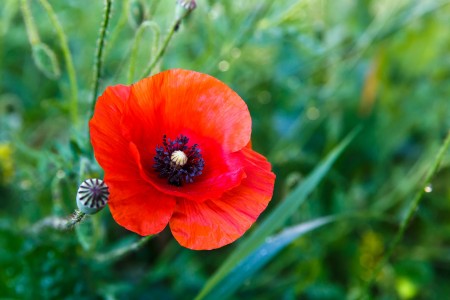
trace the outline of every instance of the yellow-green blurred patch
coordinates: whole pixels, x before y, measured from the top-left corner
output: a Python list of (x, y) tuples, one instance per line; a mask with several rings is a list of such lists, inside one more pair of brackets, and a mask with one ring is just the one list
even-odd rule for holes
[(0, 143), (0, 183), (8, 183), (11, 181), (14, 174), (13, 162), (13, 158), (12, 157), (13, 151), (10, 143), (8, 143), (2, 142), (4, 143)]

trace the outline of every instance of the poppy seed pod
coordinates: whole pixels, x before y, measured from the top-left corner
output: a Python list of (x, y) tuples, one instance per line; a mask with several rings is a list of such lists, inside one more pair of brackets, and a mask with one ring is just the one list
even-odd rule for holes
[(100, 179), (87, 179), (79, 186), (76, 199), (78, 208), (82, 212), (86, 214), (94, 214), (101, 210), (107, 203), (109, 196), (109, 190), (107, 185)]

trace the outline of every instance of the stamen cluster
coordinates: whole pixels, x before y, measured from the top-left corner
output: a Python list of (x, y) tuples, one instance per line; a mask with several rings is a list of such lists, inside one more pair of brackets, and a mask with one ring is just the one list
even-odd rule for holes
[[(159, 177), (168, 179), (169, 184), (177, 186), (181, 186), (185, 183), (191, 183), (194, 181), (194, 177), (201, 175), (204, 167), (204, 161), (201, 154), (201, 150), (199, 149), (197, 143), (190, 147), (186, 145), (189, 141), (189, 138), (183, 135), (181, 135), (174, 140), (172, 140), (164, 135), (162, 146), (156, 146), (156, 156), (155, 154), (153, 168), (159, 173)], [(172, 158), (179, 157), (179, 152), (175, 151), (181, 151), (187, 156), (187, 160), (183, 165)], [(171, 155), (175, 152), (174, 156)]]

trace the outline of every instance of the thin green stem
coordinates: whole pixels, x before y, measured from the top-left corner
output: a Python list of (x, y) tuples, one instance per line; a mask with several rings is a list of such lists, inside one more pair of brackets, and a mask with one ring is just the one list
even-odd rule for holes
[(156, 65), (162, 57), (166, 50), (174, 34), (178, 29), (183, 19), (189, 15), (191, 11), (192, 10), (186, 9), (181, 14), (175, 17), (175, 20), (170, 28), (170, 29), (162, 44), (162, 46), (156, 55), (153, 59), (148, 67), (143, 73), (141, 77), (142, 78), (149, 76)]
[(109, 54), (114, 47), (116, 41), (120, 35), (121, 32), (127, 23), (128, 16), (129, 12), (129, 0), (123, 0), (121, 3), (120, 14), (119, 19), (116, 24), (111, 33), (107, 44), (105, 47), (104, 59), (105, 57), (107, 58)]
[(40, 43), (40, 38), (37, 30), (36, 29), (36, 25), (33, 18), (30, 8), (28, 0), (22, 0), (21, 3), (21, 9), (25, 24), (28, 36), (29, 41), (31, 45), (35, 45)]
[(76, 210), (71, 218), (67, 221), (66, 226), (67, 229), (73, 228), (75, 225), (79, 223), (85, 218), (86, 214), (78, 210)]
[(153, 39), (151, 49), (151, 54), (150, 58), (154, 57), (156, 52), (157, 52), (159, 47), (160, 31), (159, 26), (155, 22), (151, 21), (144, 21), (138, 28), (136, 32), (134, 41), (130, 58), (130, 63), (128, 77), (128, 83), (130, 84), (133, 82), (134, 78), (136, 63), (138, 52), (139, 47), (142, 36), (146, 28), (150, 28), (153, 33)]
[(364, 298), (368, 297), (368, 292), (381, 270), (390, 259), (394, 251), (402, 239), (408, 226), (410, 223), (419, 205), (426, 188), (430, 183), (433, 177), (438, 170), (440, 164), (449, 148), (450, 144), (450, 131), (449, 131), (445, 140), (438, 152), (436, 157), (423, 182), (419, 189), (416, 193), (407, 211), (406, 215), (402, 221), (398, 230), (387, 252), (380, 261), (372, 274), (371, 278), (364, 287), (362, 291), (362, 296), (359, 298)]
[(86, 179), (86, 175), (88, 172), (88, 167), (92, 162), (87, 158), (83, 156), (83, 157), (80, 158), (79, 164), (78, 183), (79, 184), (80, 184)]
[(35, 234), (47, 229), (61, 230), (62, 231), (71, 229), (85, 218), (86, 214), (76, 209), (74, 213), (70, 218), (50, 217), (45, 218), (32, 226), (28, 231)]
[(97, 47), (96, 51), (94, 67), (93, 92), (91, 115), (93, 115), (95, 105), (98, 94), (99, 82), (101, 74), (103, 63), (104, 50), (106, 42), (106, 34), (111, 17), (112, 7), (112, 0), (105, 0), (105, 6), (102, 24), (101, 26), (99, 38), (97, 42)]
[(132, 244), (128, 246), (114, 250), (105, 254), (100, 254), (95, 257), (95, 259), (99, 262), (110, 262), (118, 260), (132, 252), (137, 251), (140, 249), (149, 241), (154, 237), (154, 235), (151, 235), (140, 238), (139, 240)]
[(52, 24), (56, 31), (63, 54), (69, 78), (70, 86), (70, 113), (72, 122), (76, 127), (78, 124), (78, 91), (76, 74), (71, 53), (69, 49), (67, 38), (61, 25), (53, 9), (47, 0), (39, 0), (44, 9), (48, 15)]

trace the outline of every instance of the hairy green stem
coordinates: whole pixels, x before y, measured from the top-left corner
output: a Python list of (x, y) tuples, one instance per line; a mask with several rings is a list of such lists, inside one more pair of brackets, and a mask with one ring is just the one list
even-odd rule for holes
[(150, 235), (140, 238), (139, 240), (132, 244), (128, 246), (114, 250), (105, 254), (100, 254), (95, 257), (95, 259), (99, 262), (110, 262), (115, 261), (123, 257), (132, 252), (137, 251), (140, 249), (149, 241), (154, 237), (154, 235)]
[(71, 218), (67, 221), (66, 226), (66, 228), (71, 228), (75, 226), (75, 225), (79, 223), (85, 218), (86, 214), (78, 210), (76, 210)]
[(95, 105), (98, 94), (99, 82), (101, 75), (102, 68), (103, 62), (103, 58), (104, 50), (106, 42), (106, 34), (111, 17), (112, 7), (112, 0), (105, 0), (105, 6), (102, 24), (101, 26), (99, 38), (97, 42), (97, 47), (95, 56), (94, 71), (92, 99), (92, 107), (91, 111), (92, 111), (91, 115), (93, 115)]
[(67, 38), (61, 25), (53, 9), (47, 0), (39, 0), (44, 9), (48, 15), (52, 24), (56, 31), (58, 38), (63, 54), (69, 78), (70, 86), (70, 113), (72, 122), (76, 127), (78, 124), (78, 91), (76, 74), (71, 53), (69, 49), (68, 42)]
[(365, 298), (369, 297), (368, 292), (373, 284), (376, 278), (382, 269), (391, 257), (394, 251), (402, 239), (408, 226), (410, 223), (419, 205), (426, 188), (430, 183), (433, 177), (438, 170), (440, 164), (449, 148), (450, 144), (450, 131), (449, 131), (445, 140), (438, 152), (438, 153), (422, 184), (419, 189), (416, 193), (407, 211), (406, 215), (400, 224), (400, 226), (388, 250), (380, 261), (372, 274), (371, 278), (364, 287), (362, 291), (362, 296), (359, 298)]
[(70, 218), (50, 217), (45, 218), (34, 225), (29, 229), (29, 233), (38, 233), (44, 230), (49, 228), (57, 230), (67, 230), (72, 229), (75, 225), (79, 223), (85, 218), (86, 214), (76, 209), (74, 213)]
[(111, 30), (111, 34), (109, 36), (108, 42), (105, 46), (104, 54), (104, 58), (107, 57), (113, 48), (114, 45), (124, 27), (127, 23), (130, 1), (128, 0), (123, 0), (121, 3), (122, 5), (120, 9), (120, 15), (116, 24), (115, 27)]

